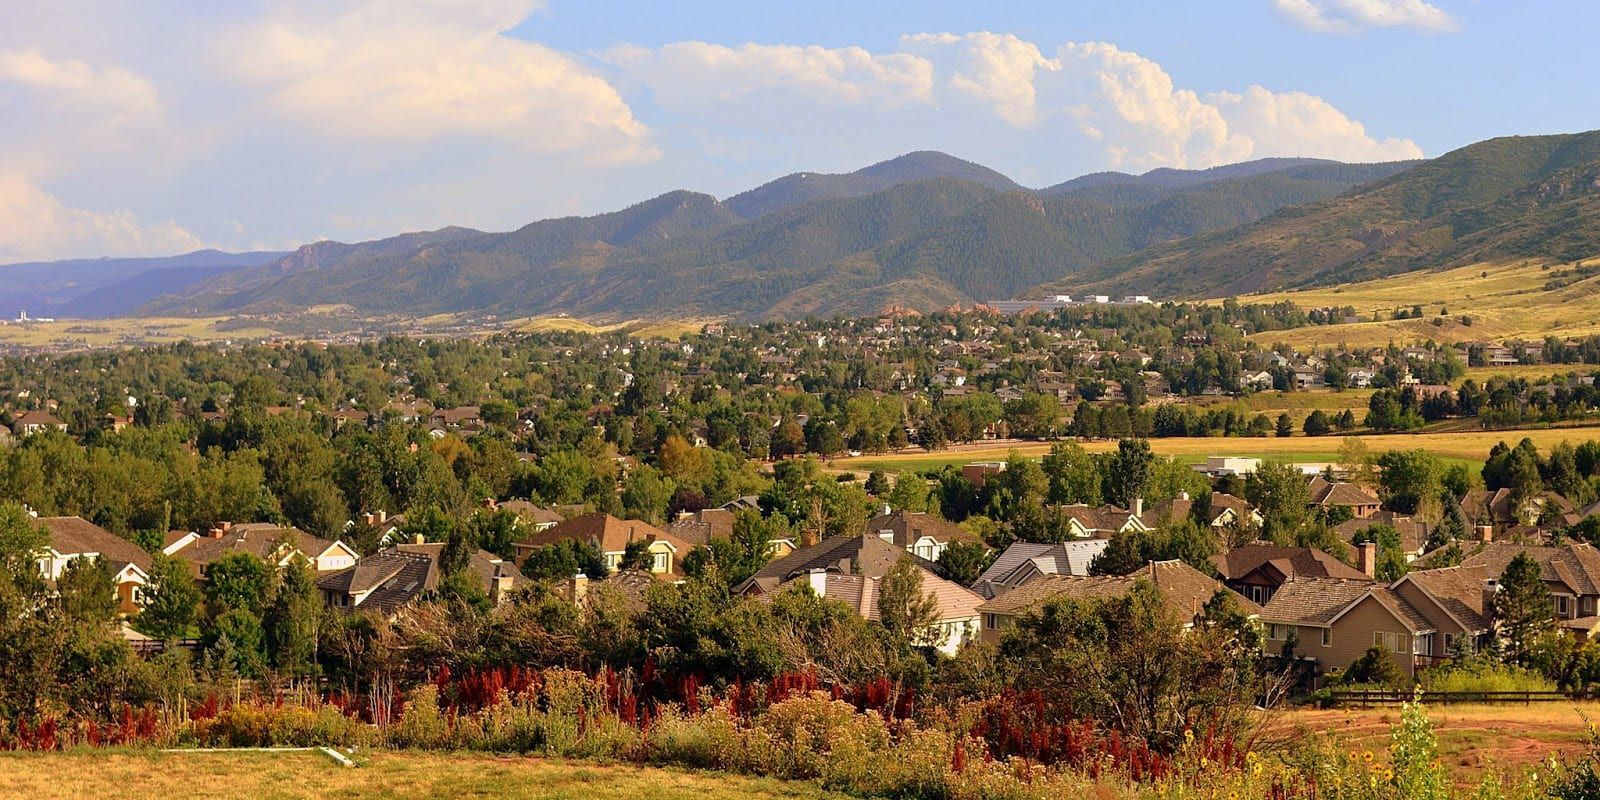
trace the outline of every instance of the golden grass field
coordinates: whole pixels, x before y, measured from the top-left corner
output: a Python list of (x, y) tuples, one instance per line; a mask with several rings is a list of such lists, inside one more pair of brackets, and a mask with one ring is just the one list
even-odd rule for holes
[(577, 318), (563, 317), (536, 317), (510, 321), (510, 327), (518, 332), (531, 333), (561, 331), (585, 333), (602, 333), (624, 330), (636, 338), (655, 338), (676, 339), (684, 335), (700, 332), (707, 323), (717, 321), (712, 319), (648, 320), (632, 320), (615, 323), (596, 323)]
[[(1468, 430), (1451, 432), (1363, 435), (1358, 437), (1374, 455), (1388, 450), (1424, 449), (1446, 459), (1480, 465), (1495, 444), (1502, 441), (1512, 445), (1526, 437), (1543, 451), (1562, 441), (1578, 442), (1600, 438), (1600, 428), (1554, 428), (1544, 429), (1497, 431)], [(1153, 438), (1148, 440), (1155, 453), (1187, 463), (1201, 462), (1208, 456), (1237, 456), (1301, 462), (1328, 462), (1336, 460), (1344, 438), (1339, 436), (1307, 437), (1299, 435), (1287, 438), (1191, 437)], [(1021, 442), (996, 445), (979, 443), (938, 452), (917, 451), (834, 459), (827, 463), (830, 468), (845, 470), (918, 470), (983, 461), (1005, 460), (1012, 451), (1026, 457), (1039, 457), (1050, 451), (1051, 443)], [(1100, 453), (1117, 448), (1116, 441), (1083, 441), (1084, 449)]]
[(75, 348), (104, 347), (119, 345), (170, 343), (181, 341), (209, 342), (226, 340), (270, 338), (280, 336), (281, 332), (258, 322), (238, 327), (221, 325), (235, 320), (231, 317), (169, 318), (150, 317), (95, 320), (65, 320), (50, 322), (9, 323), (0, 326), (0, 344), (33, 347), (60, 345)]
[(623, 800), (842, 800), (843, 796), (822, 790), (811, 784), (624, 765), (617, 766), (542, 758), (465, 753), (374, 752), (358, 757), (359, 768), (341, 768), (319, 752), (162, 753), (153, 751), (80, 750), (63, 753), (0, 753), (0, 796), (45, 800), (123, 797), (178, 798), (251, 798), (255, 800), (289, 800), (303, 798), (385, 798), (396, 800), (443, 798), (492, 798), (496, 800), (591, 800), (601, 797)]
[[(1555, 290), (1545, 291), (1544, 284), (1564, 267), (1525, 262), (1408, 273), (1359, 283), (1240, 297), (1242, 303), (1290, 301), (1302, 307), (1353, 306), (1361, 318), (1371, 320), (1375, 311), (1382, 321), (1308, 327), (1287, 331), (1264, 332), (1251, 337), (1263, 345), (1281, 341), (1299, 347), (1403, 345), (1430, 339), (1437, 342), (1496, 341), (1512, 338), (1541, 339), (1548, 335), (1561, 337), (1600, 334), (1600, 316), (1595, 310), (1600, 301), (1600, 275)], [(1393, 310), (1418, 304), (1423, 306), (1424, 318), (1398, 321), (1390, 319)], [(1450, 314), (1442, 325), (1433, 324), (1442, 307)], [(1458, 319), (1463, 315), (1473, 317), (1473, 325), (1462, 325)]]

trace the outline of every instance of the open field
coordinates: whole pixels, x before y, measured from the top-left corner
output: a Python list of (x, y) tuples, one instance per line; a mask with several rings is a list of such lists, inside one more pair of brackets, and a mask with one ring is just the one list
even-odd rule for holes
[[(1371, 320), (1376, 312), (1381, 321), (1309, 327), (1288, 331), (1263, 332), (1251, 338), (1264, 345), (1282, 341), (1301, 348), (1336, 346), (1381, 346), (1393, 342), (1401, 345), (1431, 339), (1437, 342), (1477, 341), (1600, 334), (1600, 318), (1593, 311), (1600, 298), (1600, 276), (1593, 276), (1550, 291), (1542, 287), (1569, 267), (1516, 262), (1507, 264), (1471, 266), (1442, 271), (1420, 271), (1365, 282), (1241, 297), (1243, 303), (1290, 301), (1303, 307), (1353, 306), (1362, 319)], [(1393, 310), (1421, 304), (1425, 317), (1414, 320), (1391, 320)], [(1434, 323), (1443, 307), (1450, 314), (1440, 326)], [(1463, 315), (1472, 317), (1472, 325), (1460, 324)]]
[(632, 320), (615, 323), (596, 323), (577, 318), (564, 317), (536, 317), (510, 321), (509, 325), (513, 330), (526, 333), (565, 331), (585, 333), (602, 333), (624, 330), (636, 338), (658, 338), (675, 339), (685, 334), (698, 333), (711, 319), (653, 320)]
[[(1480, 466), (1494, 444), (1503, 441), (1512, 444), (1529, 437), (1542, 451), (1564, 440), (1576, 442), (1600, 438), (1600, 428), (1555, 428), (1547, 429), (1496, 431), (1470, 430), (1454, 432), (1360, 435), (1372, 454), (1394, 449), (1425, 449), (1448, 460)], [(1196, 437), (1154, 438), (1148, 440), (1155, 453), (1186, 463), (1199, 463), (1212, 454), (1305, 462), (1324, 462), (1337, 460), (1343, 436), (1306, 437), (1296, 436), (1287, 438)], [(1004, 460), (1012, 451), (1035, 458), (1048, 453), (1051, 443), (1030, 442), (996, 445), (983, 442), (939, 452), (918, 451), (835, 459), (827, 463), (830, 468), (864, 471), (878, 469), (893, 471), (930, 469), (979, 461)], [(1090, 441), (1081, 443), (1091, 453), (1116, 449), (1116, 441)]]
[[(1427, 706), (1439, 738), (1441, 758), (1446, 767), (1471, 773), (1491, 767), (1516, 770), (1532, 766), (1554, 755), (1574, 756), (1582, 752), (1589, 739), (1585, 719), (1600, 719), (1600, 702), (1498, 705)], [(1400, 719), (1400, 708), (1378, 709), (1298, 709), (1287, 712), (1277, 724), (1290, 730), (1302, 726), (1313, 731), (1336, 735), (1355, 751), (1371, 751), (1376, 758), (1385, 758), (1392, 726)]]
[(254, 798), (258, 800), (288, 800), (292, 798), (493, 798), (497, 800), (592, 800), (596, 798), (683, 800), (842, 800), (843, 796), (800, 783), (623, 765), (615, 766), (541, 758), (460, 753), (374, 752), (359, 757), (361, 768), (340, 768), (322, 754), (307, 752), (162, 753), (151, 751), (80, 750), (60, 754), (0, 753), (0, 795), (45, 800), (96, 797)]
[(280, 331), (256, 322), (241, 325), (233, 317), (159, 318), (152, 317), (96, 320), (65, 320), (50, 322), (11, 323), (0, 326), (0, 344), (27, 347), (45, 347), (56, 345), (79, 347), (104, 347), (122, 344), (168, 343), (186, 340), (204, 342), (238, 339), (270, 338), (281, 335)]

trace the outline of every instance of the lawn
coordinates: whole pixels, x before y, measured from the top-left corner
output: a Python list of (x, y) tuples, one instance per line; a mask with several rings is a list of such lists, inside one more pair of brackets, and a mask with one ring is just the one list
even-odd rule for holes
[[(1407, 434), (1376, 434), (1359, 436), (1373, 454), (1395, 449), (1425, 449), (1451, 462), (1468, 464), (1472, 468), (1480, 467), (1494, 444), (1503, 441), (1513, 445), (1525, 436), (1543, 451), (1562, 441), (1580, 442), (1589, 439), (1600, 439), (1600, 428), (1554, 428), (1548, 429), (1497, 431), (1469, 430)], [(1342, 441), (1340, 436), (1308, 437), (1298, 435), (1286, 438), (1196, 437), (1153, 438), (1148, 440), (1155, 453), (1186, 463), (1200, 463), (1208, 456), (1233, 456), (1306, 462), (1336, 462)], [(958, 465), (979, 461), (1004, 460), (1013, 451), (1027, 457), (1039, 457), (1050, 451), (1050, 443), (1031, 442), (992, 446), (980, 444), (941, 452), (920, 451), (835, 459), (827, 463), (830, 468), (857, 471), (883, 470), (894, 471), (937, 469), (945, 465)], [(1091, 453), (1116, 449), (1116, 441), (1089, 441), (1082, 444)]]
[[(1600, 718), (1600, 703), (1541, 703), (1529, 705), (1497, 705), (1427, 706), (1440, 741), (1440, 754), (1444, 764), (1454, 770), (1474, 772), (1491, 767), (1516, 770), (1531, 766), (1558, 754), (1566, 758), (1581, 753), (1589, 740), (1585, 719)], [(1302, 728), (1336, 735), (1357, 751), (1370, 751), (1382, 759), (1389, 743), (1390, 729), (1400, 718), (1399, 708), (1381, 709), (1299, 709), (1286, 712), (1279, 721), (1281, 734)]]
[(497, 800), (577, 800), (647, 798), (654, 800), (842, 800), (842, 795), (826, 792), (810, 784), (623, 765), (606, 765), (535, 757), (376, 751), (358, 757), (360, 768), (341, 768), (319, 752), (162, 753), (153, 751), (81, 750), (46, 754), (0, 753), (0, 795), (41, 800), (94, 797), (254, 798), (258, 800), (288, 800), (292, 798), (493, 798)]

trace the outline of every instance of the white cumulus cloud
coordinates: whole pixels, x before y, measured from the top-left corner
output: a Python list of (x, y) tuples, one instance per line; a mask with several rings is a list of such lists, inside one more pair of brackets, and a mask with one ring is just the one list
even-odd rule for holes
[(1423, 0), (1272, 0), (1277, 9), (1295, 23), (1310, 30), (1326, 32), (1349, 32), (1365, 28), (1401, 27), (1427, 31), (1455, 31), (1459, 26), (1454, 17), (1442, 9)]
[(913, 54), (899, 53), (876, 55), (860, 47), (827, 48), (812, 46), (746, 44), (733, 47), (703, 42), (674, 42), (657, 49), (623, 45), (604, 52), (603, 57), (649, 89), (657, 103), (681, 110), (730, 105), (762, 97), (837, 106), (870, 105), (881, 108), (926, 103), (932, 98), (933, 64)]
[(99, 256), (155, 256), (195, 250), (206, 246), (200, 239), (174, 222), (143, 224), (129, 210), (93, 211), (69, 207), (18, 172), (0, 173), (0, 263), (57, 258)]
[(300, 124), (333, 136), (354, 140), (420, 142), (455, 135), (488, 137), (541, 153), (573, 153), (601, 162), (648, 161), (660, 155), (649, 140), (649, 132), (610, 83), (566, 53), (503, 33), (525, 19), (538, 5), (526, 0), (493, 0), (469, 5), (437, 0), (368, 0), (344, 4), (303, 3), (277, 7), (262, 17), (236, 27), (223, 36), (214, 56), (227, 75), (265, 94), (268, 105)]

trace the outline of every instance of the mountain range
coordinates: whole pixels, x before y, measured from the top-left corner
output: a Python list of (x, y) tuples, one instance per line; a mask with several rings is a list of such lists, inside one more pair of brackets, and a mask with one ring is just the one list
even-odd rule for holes
[[(286, 313), (326, 303), (347, 304), (360, 313), (413, 315), (469, 311), (520, 317), (561, 313), (596, 318), (723, 316), (750, 319), (874, 313), (890, 306), (926, 310), (1009, 297), (1067, 293), (1145, 294), (1161, 298), (1209, 297), (1338, 282), (1501, 259), (1571, 260), (1593, 254), (1600, 239), (1600, 133), (1492, 139), (1425, 161), (1357, 165), (1317, 159), (1266, 159), (1201, 170), (1158, 169), (1139, 175), (1099, 172), (1040, 189), (1027, 189), (992, 169), (937, 152), (915, 152), (844, 174), (794, 173), (724, 199), (680, 189), (611, 213), (537, 221), (507, 233), (453, 227), (359, 243), (318, 242), (284, 254), (195, 254), (130, 271), (135, 260), (71, 262), (73, 271), (99, 264), (109, 277), (55, 305), (61, 315)], [(38, 273), (40, 265), (0, 268), (6, 277)]]
[(845, 174), (795, 173), (727, 199), (678, 190), (610, 214), (539, 221), (503, 234), (452, 228), (357, 244), (316, 243), (268, 264), (228, 272), (145, 306), (143, 313), (180, 314), (283, 312), (331, 302), (347, 303), (363, 313), (428, 314), (469, 309), (513, 316), (565, 313), (590, 317), (693, 316), (791, 318), (808, 314), (871, 313), (888, 306), (928, 309), (1005, 297), (1155, 244), (1248, 223), (1285, 206), (1333, 197), (1359, 184), (1405, 170), (1409, 163), (1363, 165), (1311, 160), (1274, 160), (1203, 171), (1160, 170), (1144, 175), (1102, 175), (1037, 191), (1026, 189), (997, 172), (941, 153), (916, 152)]

